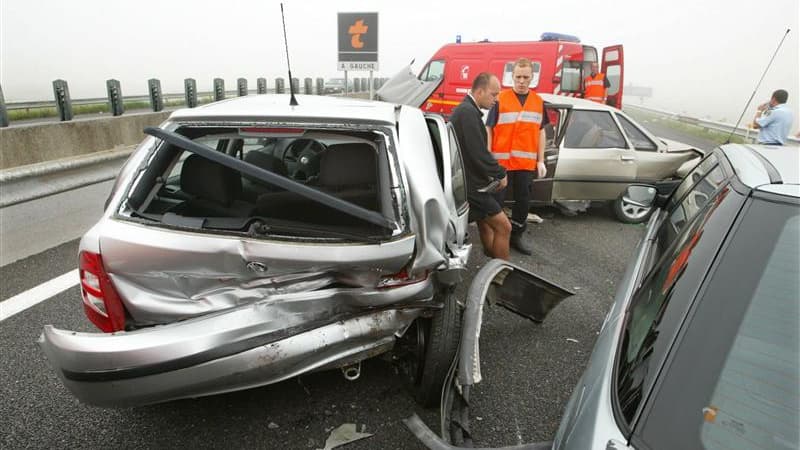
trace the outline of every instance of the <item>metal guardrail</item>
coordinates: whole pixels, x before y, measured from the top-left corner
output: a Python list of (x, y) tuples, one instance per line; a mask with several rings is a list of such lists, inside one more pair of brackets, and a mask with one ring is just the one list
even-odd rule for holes
[[(624, 109), (637, 109), (646, 112), (658, 115), (666, 116), (671, 119), (703, 128), (722, 132), (727, 134), (733, 132), (734, 135), (744, 138), (753, 143), (758, 136), (758, 130), (752, 128), (739, 126), (735, 127), (734, 125), (720, 122), (696, 118), (668, 111), (637, 105), (624, 105)], [(787, 142), (800, 146), (800, 139), (795, 137), (787, 137)]]
[[(43, 108), (56, 108), (56, 101), (50, 100), (48, 101), (12, 102), (6, 104), (7, 110), (21, 110)], [(73, 105), (85, 105), (108, 104), (108, 97), (100, 97), (98, 98), (75, 99), (71, 100)], [(147, 95), (137, 95), (135, 96), (124, 96), (122, 101), (129, 102), (149, 102), (151, 98)], [(172, 94), (163, 94), (163, 98), (165, 102), (171, 100), (185, 100), (185, 93), (174, 93)], [(199, 98), (209, 97), (213, 98), (214, 92), (209, 91), (205, 92), (197, 92)], [(238, 90), (225, 91), (226, 98), (230, 98), (238, 96)], [(257, 90), (252, 90), (248, 93), (252, 95), (257, 95)], [(274, 89), (270, 89), (267, 93), (274, 93)]]
[[(148, 79), (148, 95), (121, 96), (122, 89), (119, 81), (114, 79), (106, 80), (107, 97), (71, 99), (67, 80), (53, 80), (54, 101), (39, 101), (5, 102), (1, 85), (0, 88), (0, 128), (9, 127), (9, 111), (20, 111), (15, 116), (19, 118), (31, 110), (55, 109), (60, 122), (74, 119), (73, 106), (106, 105), (113, 116), (124, 115), (125, 103), (147, 103), (154, 112), (162, 111), (165, 106), (184, 105), (191, 108), (207, 102), (203, 101), (198, 103), (198, 99), (214, 101), (240, 96), (287, 92), (284, 78), (276, 78), (274, 87), (268, 90), (266, 77), (257, 78), (257, 89), (253, 90), (247, 88), (248, 83), (246, 78), (237, 78), (236, 90), (225, 90), (223, 78), (215, 78), (212, 91), (196, 92), (196, 79), (188, 78), (184, 80), (184, 93), (162, 93), (160, 79)], [(289, 82), (296, 92), (311, 95), (326, 95), (325, 80), (319, 76), (315, 79), (307, 77), (302, 80), (293, 77)], [(344, 94), (347, 95), (351, 89), (354, 94), (370, 92), (370, 98), (389, 78), (376, 77), (364, 78), (355, 78)], [(47, 116), (51, 115), (47, 112), (43, 112)]]

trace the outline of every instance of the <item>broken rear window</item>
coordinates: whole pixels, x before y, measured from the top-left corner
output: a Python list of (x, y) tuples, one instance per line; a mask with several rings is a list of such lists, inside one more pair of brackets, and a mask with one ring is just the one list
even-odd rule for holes
[(391, 233), (395, 210), (389, 190), (391, 184), (386, 138), (382, 132), (374, 131), (285, 128), (184, 127), (173, 133), (157, 129), (165, 140), (152, 156), (129, 193), (127, 205), (132, 216), (181, 227), (214, 229), (264, 234), (288, 234), (292, 236), (320, 235), (319, 230), (340, 230), (340, 236), (385, 236)]

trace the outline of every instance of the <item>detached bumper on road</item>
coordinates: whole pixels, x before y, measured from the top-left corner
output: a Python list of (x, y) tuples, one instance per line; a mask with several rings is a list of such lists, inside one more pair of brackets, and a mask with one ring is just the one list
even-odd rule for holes
[(316, 318), (314, 312), (292, 311), (291, 298), (275, 304), (274, 300), (267, 300), (182, 322), (133, 331), (109, 334), (72, 332), (46, 325), (38, 342), (66, 387), (82, 402), (103, 407), (133, 406), (245, 389), (275, 383), (309, 371), (340, 367), (392, 349), (396, 333), (407, 328), (430, 304), (433, 292), (431, 282), (427, 281), (384, 291), (372, 291), (373, 295), (395, 297), (403, 300), (378, 308), (365, 307)]

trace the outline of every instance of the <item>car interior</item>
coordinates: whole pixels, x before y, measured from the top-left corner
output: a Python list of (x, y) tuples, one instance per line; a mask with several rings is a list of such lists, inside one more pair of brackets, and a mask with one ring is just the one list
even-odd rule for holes
[[(243, 219), (254, 217), (289, 221), (315, 225), (353, 227), (362, 228), (371, 226), (360, 219), (300, 194), (278, 186), (251, 174), (246, 174), (197, 154), (166, 144), (157, 151), (146, 172), (163, 172), (157, 176), (143, 177), (144, 181), (150, 180), (155, 184), (149, 190), (154, 193), (139, 210), (146, 216), (161, 215), (178, 216), (182, 218), (220, 218)], [(385, 209), (381, 203), (379, 173), (388, 174), (388, 170), (379, 170), (379, 149), (383, 147), (376, 134), (364, 132), (305, 131), (296, 135), (256, 137), (243, 136), (235, 129), (207, 129), (200, 136), (189, 136), (196, 142), (263, 170), (333, 196), (371, 211), (382, 213)], [(160, 159), (172, 160), (165, 164)], [(239, 220), (243, 227), (247, 221)]]

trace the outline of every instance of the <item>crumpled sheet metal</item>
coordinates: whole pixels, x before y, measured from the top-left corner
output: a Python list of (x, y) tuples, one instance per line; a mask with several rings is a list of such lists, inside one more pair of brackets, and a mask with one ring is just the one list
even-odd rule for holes
[[(399, 122), (406, 125), (399, 128), (400, 147), (404, 148), (425, 149), (413, 153), (404, 151), (399, 153), (408, 179), (411, 215), (411, 228), (417, 236), (412, 272), (417, 273), (424, 270), (438, 268), (446, 259), (446, 233), (450, 218), (449, 211), (438, 175), (436, 171), (437, 166), (430, 138), (427, 133), (421, 135), (418, 131), (427, 129), (423, 116), (416, 110), (401, 108)], [(422, 123), (413, 124), (414, 120)]]
[[(170, 233), (119, 221), (105, 221), (100, 237), (104, 264), (123, 300), (127, 310), (138, 325), (167, 323), (278, 296), (302, 292), (314, 292), (336, 283), (351, 286), (356, 294), (360, 286), (374, 286), (382, 275), (396, 273), (407, 264), (413, 253), (415, 237), (409, 236), (378, 246), (365, 244), (347, 245), (292, 243), (178, 232)], [(263, 273), (248, 269), (249, 262), (256, 262), (266, 267)]]

